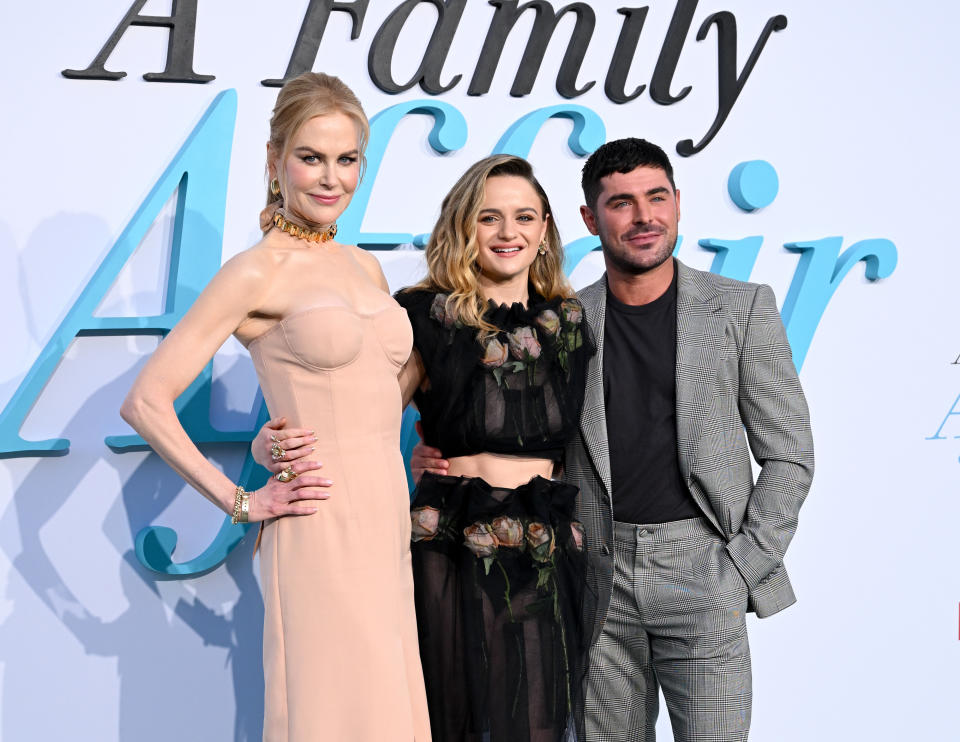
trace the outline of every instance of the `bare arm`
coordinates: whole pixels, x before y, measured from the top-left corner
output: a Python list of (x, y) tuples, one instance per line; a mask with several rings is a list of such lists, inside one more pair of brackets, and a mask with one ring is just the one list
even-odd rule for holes
[(398, 375), (402, 398), (402, 409), (404, 409), (410, 404), (417, 389), (426, 382), (426, 374), (424, 365), (418, 351), (414, 348), (411, 353), (410, 357), (401, 369)]
[[(224, 265), (187, 313), (161, 344), (139, 374), (121, 408), (120, 414), (174, 470), (208, 499), (227, 513), (232, 513), (236, 486), (204, 457), (187, 435), (174, 412), (174, 402), (200, 372), (224, 342), (258, 307), (269, 288), (272, 275), (271, 259), (265, 252), (254, 249), (241, 254)], [(286, 485), (273, 479), (251, 499), (249, 520), (254, 521), (282, 514), (305, 514), (316, 511), (316, 507), (289, 504), (300, 497), (295, 492), (303, 487), (318, 486), (323, 479), (305, 475)], [(322, 498), (326, 495), (302, 493), (308, 498)]]

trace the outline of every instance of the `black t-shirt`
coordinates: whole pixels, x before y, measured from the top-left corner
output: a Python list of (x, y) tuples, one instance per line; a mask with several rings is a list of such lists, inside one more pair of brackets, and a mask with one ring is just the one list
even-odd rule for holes
[(612, 477), (614, 519), (626, 523), (660, 523), (696, 517), (700, 515), (679, 470), (676, 417), (676, 368), (677, 282), (675, 269), (673, 282), (662, 296), (644, 306), (625, 305), (607, 291), (603, 354), (603, 377), (607, 431)]

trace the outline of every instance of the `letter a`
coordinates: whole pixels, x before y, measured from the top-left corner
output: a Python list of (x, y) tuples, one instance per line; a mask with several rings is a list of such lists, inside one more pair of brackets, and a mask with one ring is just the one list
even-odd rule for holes
[[(18, 432), (73, 339), (79, 336), (167, 334), (220, 267), (228, 172), (237, 106), (237, 93), (231, 89), (218, 95), (144, 201), (50, 339), (0, 415), (0, 458), (65, 455), (69, 449), (69, 439), (56, 439), (28, 442)], [(95, 317), (94, 313), (161, 210), (175, 191), (178, 195), (164, 313), (150, 317)], [(181, 420), (195, 442), (250, 440), (250, 433), (234, 434), (213, 430), (209, 421), (209, 403), (211, 363), (175, 403)], [(146, 444), (137, 436), (112, 437), (106, 441), (115, 450), (146, 448)]]
[(197, 0), (173, 0), (170, 16), (147, 16), (140, 13), (147, 0), (136, 0), (87, 69), (80, 70), (66, 69), (60, 74), (71, 79), (89, 79), (118, 80), (127, 75), (124, 71), (116, 72), (106, 70), (105, 64), (126, 31), (132, 26), (163, 27), (169, 28), (169, 42), (164, 72), (143, 74), (143, 78), (148, 81), (206, 83), (216, 78), (211, 75), (196, 74), (193, 70), (194, 41), (196, 30)]

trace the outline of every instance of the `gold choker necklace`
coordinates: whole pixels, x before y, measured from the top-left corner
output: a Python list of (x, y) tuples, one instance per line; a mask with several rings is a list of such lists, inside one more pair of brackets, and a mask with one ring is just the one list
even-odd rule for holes
[(292, 236), (312, 242), (320, 243), (328, 241), (333, 239), (337, 232), (337, 225), (335, 223), (319, 231), (315, 231), (290, 221), (279, 209), (273, 217), (273, 223), (280, 231), (288, 233)]

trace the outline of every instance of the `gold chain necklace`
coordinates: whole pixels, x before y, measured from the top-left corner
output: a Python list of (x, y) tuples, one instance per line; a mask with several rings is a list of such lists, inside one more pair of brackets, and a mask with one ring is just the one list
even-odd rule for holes
[(315, 231), (294, 222), (288, 219), (282, 210), (278, 209), (273, 218), (273, 223), (280, 231), (285, 232), (297, 238), (316, 243), (322, 243), (333, 239), (337, 232), (337, 227), (336, 222), (321, 230)]

